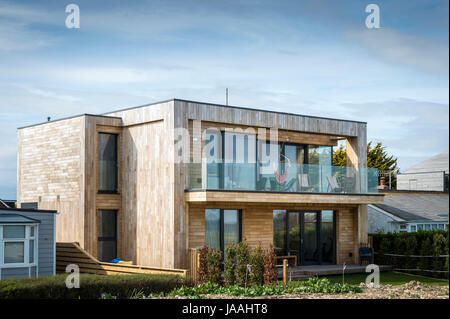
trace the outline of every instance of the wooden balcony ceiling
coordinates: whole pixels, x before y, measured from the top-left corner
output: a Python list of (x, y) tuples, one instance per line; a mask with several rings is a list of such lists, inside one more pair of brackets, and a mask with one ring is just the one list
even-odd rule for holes
[(384, 200), (384, 194), (359, 194), (337, 193), (287, 193), (240, 191), (216, 191), (210, 190), (206, 191), (200, 190), (202, 191), (186, 191), (185, 196), (186, 202), (218, 202), (261, 203), (307, 204), (311, 203), (324, 204), (381, 204)]

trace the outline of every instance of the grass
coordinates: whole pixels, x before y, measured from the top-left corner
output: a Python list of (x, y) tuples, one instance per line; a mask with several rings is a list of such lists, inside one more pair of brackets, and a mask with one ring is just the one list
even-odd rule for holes
[[(380, 272), (380, 284), (399, 285), (405, 284), (411, 281), (417, 281), (427, 285), (444, 285), (448, 286), (449, 282), (447, 281), (433, 278), (414, 275), (400, 273), (394, 272)], [(347, 274), (344, 278), (346, 284), (358, 285), (362, 282), (364, 283), (368, 274)], [(334, 276), (326, 276), (330, 281), (336, 283), (342, 283), (342, 275), (338, 275)]]
[(0, 281), (0, 299), (98, 299), (104, 296), (114, 296), (118, 298), (129, 298), (141, 293), (146, 294), (168, 292), (176, 288), (191, 285), (190, 281), (175, 275), (144, 274), (128, 275), (111, 275), (107, 276), (103, 275), (83, 274), (80, 275), (80, 288), (68, 289), (65, 282), (68, 274), (59, 274), (54, 276), (34, 278), (8, 279), (4, 279)]

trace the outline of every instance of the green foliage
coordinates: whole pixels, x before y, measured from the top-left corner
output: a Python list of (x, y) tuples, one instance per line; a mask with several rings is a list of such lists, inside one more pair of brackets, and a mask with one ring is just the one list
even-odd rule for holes
[(264, 283), (264, 252), (260, 245), (259, 245), (255, 248), (254, 248), (250, 256), (251, 273), (251, 277), (250, 277), (252, 286), (253, 285), (263, 285)]
[(236, 251), (236, 281), (237, 285), (242, 286), (246, 286), (249, 281), (249, 277), (247, 265), (249, 264), (250, 258), (250, 252), (248, 244), (244, 241), (242, 241), (237, 244)]
[[(433, 250), (432, 239), (428, 238), (426, 238), (422, 243), (420, 251), (420, 255), (431, 255)], [(419, 263), (419, 268), (423, 270), (430, 270), (432, 265), (432, 259), (430, 258), (420, 258)], [(427, 275), (426, 271), (422, 274)]]
[[(404, 237), (399, 237), (393, 242), (394, 249), (393, 253), (395, 254), (404, 255), (406, 252), (406, 241)], [(405, 265), (406, 257), (405, 257), (398, 256), (393, 259), (393, 263), (394, 267), (399, 269), (406, 268), (404, 267)]]
[(274, 285), (276, 283), (278, 274), (276, 266), (277, 261), (275, 252), (272, 244), (270, 244), (270, 248), (265, 251), (264, 259), (264, 284), (268, 286)]
[(222, 257), (222, 252), (213, 248), (210, 248), (206, 256), (207, 266), (206, 280), (211, 283), (215, 283), (219, 284), (221, 281), (221, 275), (220, 264)]
[(346, 284), (334, 283), (330, 282), (327, 278), (311, 278), (306, 281), (292, 283), (291, 286), (285, 287), (280, 283), (269, 286), (255, 285), (248, 287), (244, 287), (237, 285), (227, 287), (223, 287), (217, 284), (207, 283), (192, 287), (183, 287), (175, 289), (168, 293), (162, 293), (157, 296), (167, 296), (174, 297), (178, 296), (200, 298), (206, 295), (222, 295), (233, 296), (252, 297), (276, 295), (283, 295), (289, 293), (358, 293), (362, 291), (359, 287)]
[[(391, 182), (393, 187), (396, 187), (396, 180), (395, 176), (399, 173), (400, 170), (397, 165), (397, 158), (387, 153), (386, 148), (381, 142), (377, 142), (376, 146), (372, 147), (372, 142), (367, 143), (367, 167), (372, 168), (377, 168), (381, 172), (386, 172), (390, 171), (393, 173)], [(346, 150), (342, 145), (333, 152), (333, 165), (343, 167), (347, 166), (347, 157)]]
[(200, 248), (198, 252), (199, 256), (199, 263), (197, 271), (198, 275), (198, 280), (197, 284), (199, 283), (203, 283), (207, 281), (207, 274), (208, 270), (207, 263), (207, 256), (209, 249), (210, 248), (206, 245), (201, 248)]
[[(374, 250), (379, 253), (375, 255), (375, 263), (380, 264), (393, 264), (395, 268), (406, 269), (412, 269), (408, 272), (415, 274), (420, 274), (426, 276), (434, 276), (440, 278), (448, 278), (448, 273), (430, 272), (431, 271), (448, 271), (448, 258), (436, 257), (440, 255), (448, 255), (448, 248), (449, 230), (434, 230), (432, 231), (422, 231), (410, 233), (399, 233), (377, 234), (372, 234)], [(385, 253), (406, 255), (406, 257), (393, 257), (389, 258), (383, 255)], [(411, 255), (416, 256), (437, 256), (435, 257), (407, 257)], [(429, 270), (420, 272), (414, 269)]]
[(391, 242), (392, 241), (388, 238), (382, 238), (380, 245), (379, 252), (380, 252), (379, 261), (376, 262), (382, 265), (387, 265), (391, 263), (390, 261), (390, 257), (383, 254), (386, 254), (390, 252)]
[(68, 274), (58, 274), (60, 275), (46, 277), (14, 279), (2, 279), (0, 282), (0, 299), (101, 299), (122, 299), (155, 293), (168, 292), (176, 288), (184, 286), (191, 286), (191, 282), (179, 276), (171, 275), (112, 275), (108, 276), (102, 275), (80, 274), (80, 288), (67, 289), (65, 282)]
[[(417, 255), (417, 241), (416, 237), (410, 236), (409, 236), (405, 238), (405, 250), (404, 254), (409, 256), (413, 255)], [(412, 257), (407, 257), (405, 263), (407, 269), (416, 269), (417, 267), (417, 261)]]
[(231, 286), (235, 284), (236, 282), (236, 245), (232, 244), (227, 246), (225, 250), (224, 269), (224, 282), (226, 286)]
[(340, 147), (336, 149), (333, 153), (333, 166), (347, 167), (347, 158), (346, 151), (343, 145), (340, 145)]
[[(435, 234), (433, 237), (433, 256), (435, 256), (432, 263), (434, 271), (435, 270), (437, 270), (441, 271), (445, 270), (446, 258), (440, 258), (437, 256), (449, 254), (447, 250), (446, 252), (446, 241), (445, 237), (441, 234)], [(439, 277), (439, 273), (435, 273), (435, 277)], [(447, 242), (447, 246), (448, 248), (448, 244)], [(448, 272), (447, 275), (448, 277)]]

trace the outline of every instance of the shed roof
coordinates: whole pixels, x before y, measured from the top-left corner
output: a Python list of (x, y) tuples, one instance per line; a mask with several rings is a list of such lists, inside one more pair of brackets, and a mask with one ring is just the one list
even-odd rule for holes
[(425, 193), (385, 193), (384, 204), (375, 204), (373, 205), (391, 214), (407, 221), (449, 221), (449, 198), (448, 194), (439, 194), (433, 193), (429, 194)]
[(405, 173), (418, 173), (442, 171), (449, 173), (449, 149), (424, 161), (414, 166), (406, 171)]
[(2, 209), (0, 212), (0, 224), (31, 224), (40, 223), (40, 221), (36, 219), (34, 219), (17, 214), (5, 213), (4, 214)]

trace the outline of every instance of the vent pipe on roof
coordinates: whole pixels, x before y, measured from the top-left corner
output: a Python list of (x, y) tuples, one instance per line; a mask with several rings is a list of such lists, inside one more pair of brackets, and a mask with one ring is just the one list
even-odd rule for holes
[(52, 117), (47, 117), (47, 121), (50, 122), (51, 118)]
[(226, 104), (228, 107), (228, 88), (226, 88)]

